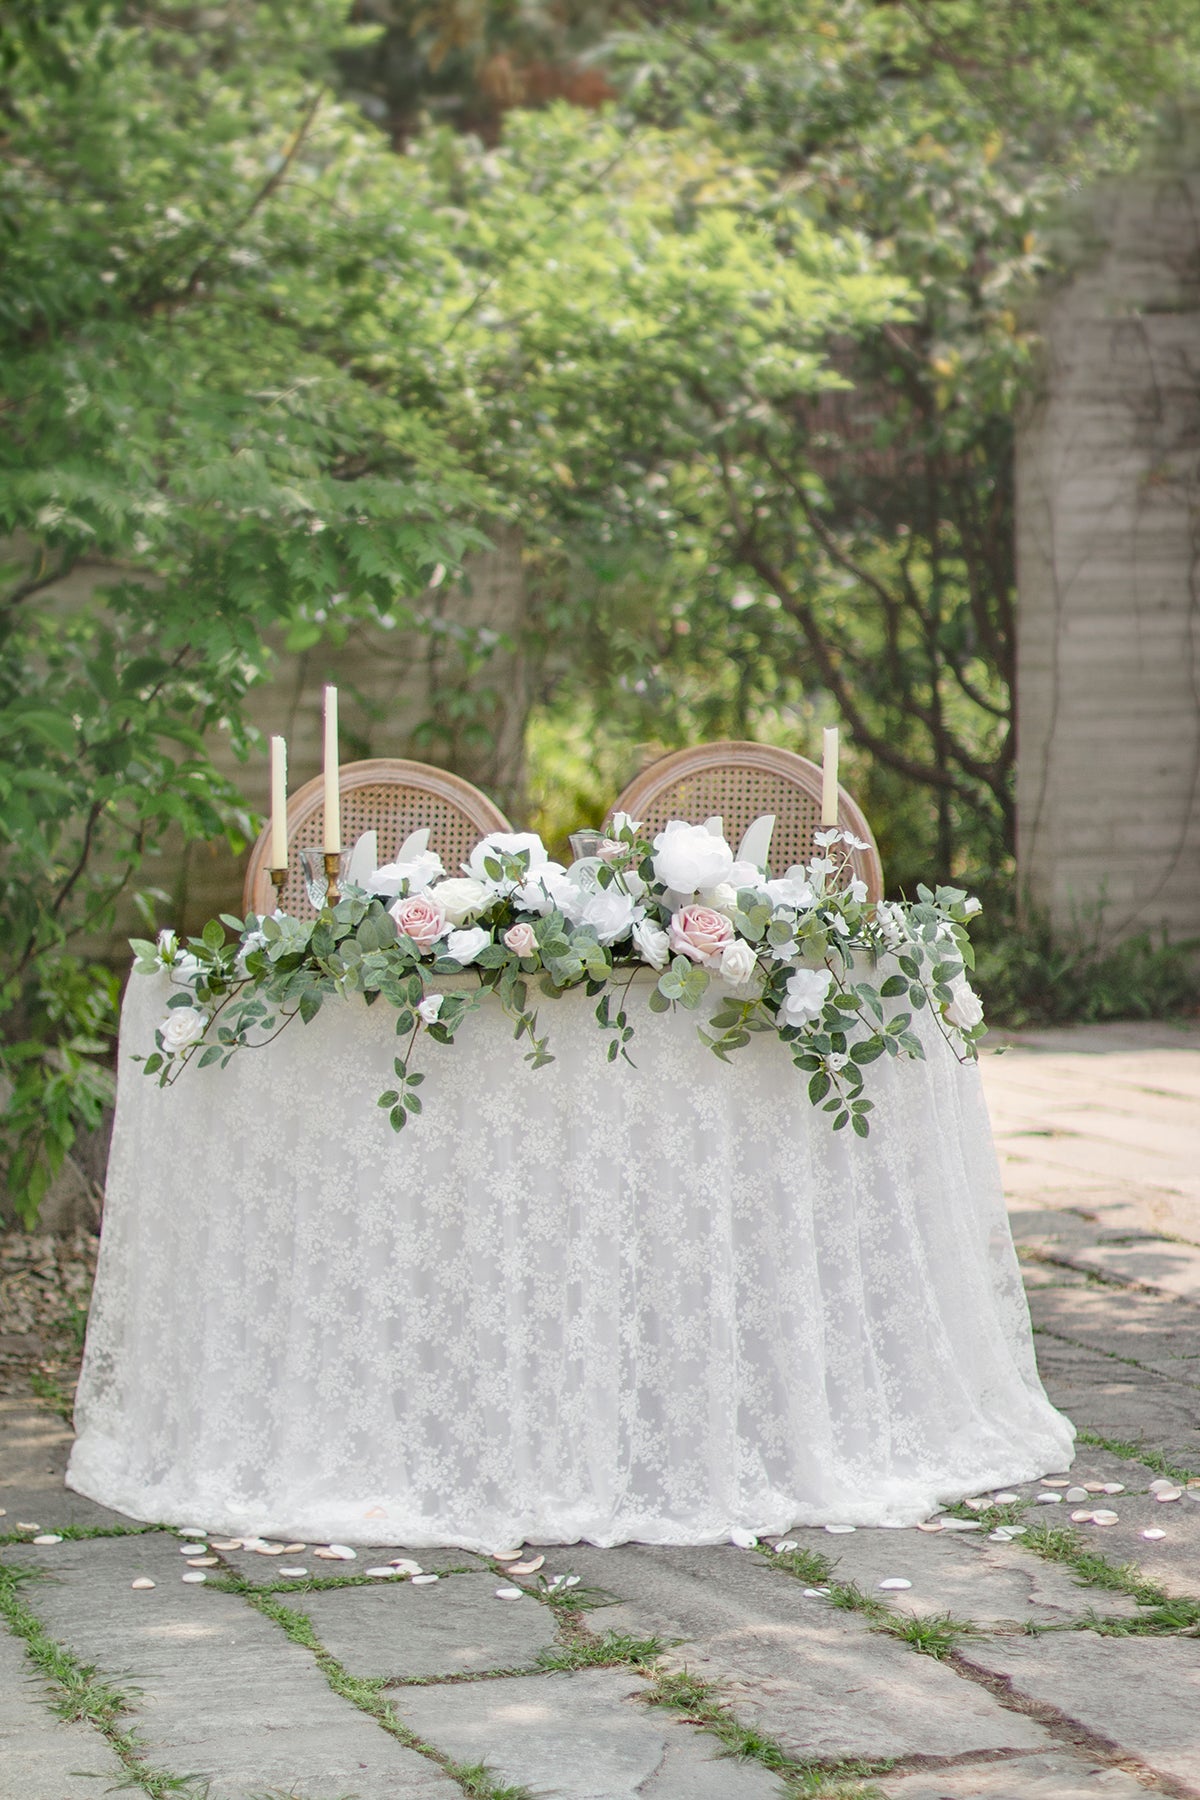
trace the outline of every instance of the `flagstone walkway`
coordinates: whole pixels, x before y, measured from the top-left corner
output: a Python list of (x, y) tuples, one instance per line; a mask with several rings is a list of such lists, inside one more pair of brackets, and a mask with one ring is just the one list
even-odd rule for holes
[(112, 1789), (213, 1800), (552, 1800), (770, 1800), (774, 1796), (911, 1800), (1124, 1800), (1149, 1793), (1200, 1796), (1200, 1027), (1132, 1025), (1027, 1034), (984, 1067), (1047, 1388), (1082, 1432), (1073, 1470), (952, 1511), (941, 1531), (797, 1531), (779, 1548), (556, 1550), (524, 1576), (453, 1550), (416, 1558), (433, 1581), (365, 1575), (398, 1554), (361, 1549), (353, 1562), (212, 1548), (207, 1566), (191, 1569), (180, 1533), (138, 1528), (62, 1488), (69, 1435), (51, 1380), (0, 1402), (0, 1800), (91, 1800)]

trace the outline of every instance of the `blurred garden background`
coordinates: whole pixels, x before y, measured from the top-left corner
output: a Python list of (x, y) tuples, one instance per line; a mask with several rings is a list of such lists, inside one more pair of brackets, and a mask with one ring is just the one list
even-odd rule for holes
[[(1147, 285), (1144, 227), (1175, 284), (1161, 305), (1106, 289), (1088, 316), (1183, 320), (1169, 384), (1152, 333), (1112, 417), (1146, 451), (1135, 480), (1163, 512), (1130, 528), (1128, 566), (1106, 548), (1119, 608), (1138, 608), (1136, 570), (1159, 559), (1165, 616), (1183, 621), (1162, 654), (1192, 702), (1200, 320), (1194, 97), (1200, 93), (1200, 11), (1187, 0), (218, 0), (12, 0), (0, 6), (0, 857), (0, 1133), (9, 1215), (30, 1224), (62, 1160), (108, 1106), (125, 937), (233, 909), (266, 796), (265, 732), (287, 732), (294, 786), (318, 770), (321, 685), (340, 685), (344, 756), (409, 755), (461, 772), (552, 845), (599, 819), (635, 769), (666, 750), (716, 737), (751, 737), (818, 756), (822, 726), (842, 727), (844, 780), (873, 821), (890, 893), (951, 876), (983, 897), (979, 983), (995, 1020), (1008, 1023), (1194, 1012), (1200, 906), (1140, 904), (1165, 860), (1154, 837), (1111, 846), (1127, 888), (1114, 921), (1104, 881), (1064, 895), (1043, 880), (1018, 802), (1070, 701), (1037, 685), (1067, 635), (1029, 673), (1028, 732), (1015, 734), (1023, 528), (1031, 607), (1046, 585), (1042, 520), (1049, 316), (1121, 254)], [(1187, 837), (1200, 768), (1189, 737), (1180, 759), (1179, 892), (1200, 894)], [(1154, 723), (1144, 698), (1117, 727), (1133, 741)], [(1054, 445), (1080, 436), (1055, 413)], [(1082, 342), (1068, 305), (1058, 337)], [(1090, 815), (1078, 782), (1063, 806)]]

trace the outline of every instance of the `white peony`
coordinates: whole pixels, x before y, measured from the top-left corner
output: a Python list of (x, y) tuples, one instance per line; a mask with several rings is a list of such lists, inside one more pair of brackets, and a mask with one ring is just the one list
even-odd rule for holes
[(833, 978), (829, 970), (800, 969), (795, 972), (788, 982), (781, 1008), (789, 1026), (799, 1026), (819, 1018)]
[(735, 860), (726, 878), (729, 884), (736, 890), (748, 888), (758, 891), (764, 887), (764, 871), (752, 862), (741, 860)]
[(572, 924), (591, 926), (595, 931), (601, 945), (610, 945), (629, 934), (642, 915), (642, 909), (630, 896), (613, 886), (590, 893), (577, 891), (579, 902), (570, 916)]
[(498, 883), (488, 873), (485, 865), (488, 860), (501, 860), (505, 857), (527, 853), (527, 866), (530, 872), (546, 867), (550, 859), (540, 837), (535, 833), (491, 833), (480, 841), (472, 851), (464, 868), (466, 873), (479, 883), (486, 883), (506, 894), (516, 884), (503, 877)]
[(443, 864), (435, 852), (427, 850), (408, 860), (382, 866), (374, 871), (368, 878), (365, 885), (368, 892), (389, 898), (398, 898), (402, 885), (406, 885), (406, 894), (411, 895), (425, 891), (432, 883), (445, 873)]
[(445, 997), (442, 993), (433, 993), (427, 995), (418, 1005), (416, 1010), (422, 1021), (427, 1025), (435, 1023), (439, 1017)]
[(784, 876), (765, 882), (762, 889), (775, 907), (784, 906), (793, 908), (799, 911), (810, 911), (815, 904), (816, 896), (802, 866), (792, 866)]
[(949, 1024), (962, 1031), (969, 1031), (983, 1021), (983, 1003), (970, 985), (965, 975), (961, 974), (950, 983), (952, 998), (944, 1007), (943, 1015)]
[(430, 898), (437, 902), (451, 926), (460, 926), (472, 918), (492, 902), (495, 896), (494, 888), (472, 879), (456, 877), (438, 883), (430, 892)]
[(469, 929), (452, 931), (449, 935), (443, 954), (448, 958), (466, 966), (474, 961), (482, 949), (491, 942), (491, 933), (480, 927), (474, 927)]
[(726, 840), (709, 832), (706, 826), (672, 820), (654, 840), (655, 852), (653, 859), (655, 875), (664, 887), (679, 895), (692, 895), (701, 889), (713, 889), (726, 880), (733, 866), (733, 854)]
[(579, 899), (579, 888), (570, 879), (561, 864), (548, 860), (529, 881), (515, 890), (513, 898), (521, 909), (544, 916), (556, 909), (564, 912)]
[(657, 970), (665, 968), (670, 958), (670, 942), (668, 932), (651, 919), (643, 918), (632, 927), (632, 939), (634, 947), (641, 959)]
[(723, 948), (718, 966), (718, 973), (725, 982), (735, 987), (742, 987), (751, 980), (758, 968), (757, 957), (753, 946), (743, 939), (735, 938)]
[(208, 1024), (208, 1017), (206, 1013), (191, 1007), (179, 1007), (171, 1010), (160, 1026), (159, 1033), (163, 1050), (169, 1056), (179, 1055), (202, 1039)]

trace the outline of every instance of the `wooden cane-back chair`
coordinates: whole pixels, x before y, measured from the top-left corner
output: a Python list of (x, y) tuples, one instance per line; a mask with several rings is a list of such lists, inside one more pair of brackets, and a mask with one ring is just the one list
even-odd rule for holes
[[(773, 813), (776, 817), (769, 862), (773, 875), (809, 860), (815, 853), (813, 838), (821, 823), (822, 769), (792, 751), (746, 741), (720, 741), (668, 754), (645, 769), (624, 789), (611, 810), (628, 812), (652, 838), (673, 818), (698, 823), (718, 814), (735, 854), (746, 827), (759, 816)], [(839, 788), (839, 825), (867, 843), (868, 849), (851, 853), (853, 874), (864, 881), (871, 900), (883, 898), (882, 868), (873, 836), (861, 810), (845, 790)]]
[[(343, 846), (351, 850), (364, 830), (376, 830), (380, 866), (392, 861), (399, 846), (412, 831), (425, 826), (430, 830), (429, 847), (440, 856), (448, 874), (454, 874), (482, 836), (492, 832), (509, 832), (513, 828), (496, 806), (476, 787), (449, 772), (418, 762), (399, 759), (371, 759), (340, 766), (341, 829)], [(323, 777), (318, 775), (290, 796), (287, 807), (289, 871), (280, 902), (284, 911), (296, 917), (313, 916), (303, 882), (298, 852), (301, 847), (321, 847), (324, 832)], [(269, 875), (269, 823), (254, 846), (245, 878), (243, 904), (245, 911), (270, 912), (275, 907), (274, 892)]]

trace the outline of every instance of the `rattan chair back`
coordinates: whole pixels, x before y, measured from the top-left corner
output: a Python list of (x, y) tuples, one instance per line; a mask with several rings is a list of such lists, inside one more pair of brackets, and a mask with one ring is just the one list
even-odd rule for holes
[[(726, 837), (736, 852), (743, 832), (754, 819), (768, 813), (776, 816), (769, 863), (773, 874), (782, 874), (788, 867), (809, 861), (815, 852), (813, 838), (821, 822), (822, 770), (814, 763), (785, 749), (744, 741), (719, 741), (672, 753), (648, 766), (623, 790), (612, 810), (625, 811), (642, 822), (651, 837), (674, 818), (698, 823), (717, 814), (723, 819)], [(870, 900), (883, 898), (882, 868), (874, 839), (862, 811), (844, 789), (839, 789), (839, 824), (867, 843), (868, 850), (852, 852), (853, 874), (866, 883)]]
[[(351, 849), (365, 830), (376, 830), (380, 865), (392, 861), (399, 846), (412, 831), (425, 826), (430, 830), (429, 847), (439, 855), (448, 873), (453, 875), (483, 835), (512, 830), (508, 820), (479, 789), (449, 772), (418, 762), (399, 759), (373, 759), (341, 765), (340, 775), (342, 845)], [(300, 847), (320, 847), (324, 834), (323, 777), (319, 775), (296, 791), (288, 800), (289, 873), (280, 902), (284, 911), (299, 918), (312, 916), (313, 909), (306, 895), (298, 854)], [(269, 874), (269, 824), (254, 845), (244, 883), (243, 908), (260, 914), (274, 909), (274, 892)]]

